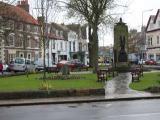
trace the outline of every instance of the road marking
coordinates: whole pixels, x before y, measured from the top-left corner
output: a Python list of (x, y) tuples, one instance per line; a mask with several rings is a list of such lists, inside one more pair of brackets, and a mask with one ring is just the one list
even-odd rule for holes
[(145, 117), (153, 115), (160, 115), (160, 113), (143, 113), (141, 114), (132, 114), (124, 115), (120, 115), (108, 116), (110, 118), (123, 117), (144, 117), (145, 115)]

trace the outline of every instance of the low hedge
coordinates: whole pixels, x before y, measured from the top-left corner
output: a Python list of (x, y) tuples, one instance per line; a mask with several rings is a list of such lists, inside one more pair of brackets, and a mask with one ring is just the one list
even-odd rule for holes
[(0, 92), (0, 100), (15, 99), (28, 99), (43, 98), (47, 98), (62, 97), (67, 97), (80, 96), (84, 96), (99, 95), (105, 95), (105, 90), (103, 89), (83, 89), (79, 90), (73, 89), (69, 89), (71, 90), (55, 90), (47, 91), (43, 90), (35, 91), (30, 91), (14, 92)]
[(145, 91), (153, 93), (160, 93), (160, 86), (152, 86), (154, 87), (150, 87), (146, 89), (145, 90)]

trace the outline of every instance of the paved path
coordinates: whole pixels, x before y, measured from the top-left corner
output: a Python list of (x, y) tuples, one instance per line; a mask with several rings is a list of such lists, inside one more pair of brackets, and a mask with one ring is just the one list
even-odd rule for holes
[(131, 82), (132, 77), (130, 73), (120, 73), (118, 76), (109, 81), (107, 81), (105, 88), (106, 94), (105, 98), (117, 98), (122, 97), (120, 98), (127, 97), (134, 97), (145, 96), (149, 96), (152, 94), (144, 92), (143, 92), (132, 90), (129, 88), (129, 85)]

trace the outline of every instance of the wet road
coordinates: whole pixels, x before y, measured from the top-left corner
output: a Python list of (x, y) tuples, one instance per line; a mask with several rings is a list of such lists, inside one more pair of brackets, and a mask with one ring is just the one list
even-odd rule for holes
[(0, 110), (0, 120), (160, 120), (160, 100), (140, 100), (138, 101), (133, 101), (113, 102), (93, 103), (73, 104), (50, 105), (35, 106), (31, 106), (11, 107), (1, 107)]

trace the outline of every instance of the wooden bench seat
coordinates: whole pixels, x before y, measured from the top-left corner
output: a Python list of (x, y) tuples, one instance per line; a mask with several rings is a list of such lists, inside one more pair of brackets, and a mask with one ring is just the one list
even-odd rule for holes
[(108, 70), (98, 70), (97, 73), (97, 77), (98, 81), (97, 79), (98, 82), (103, 82), (107, 80), (108, 79), (107, 72), (108, 74)]
[(132, 81), (133, 83), (135, 81), (139, 81), (141, 76), (142, 78), (143, 76), (143, 66), (141, 65), (137, 66), (135, 66), (131, 69)]

